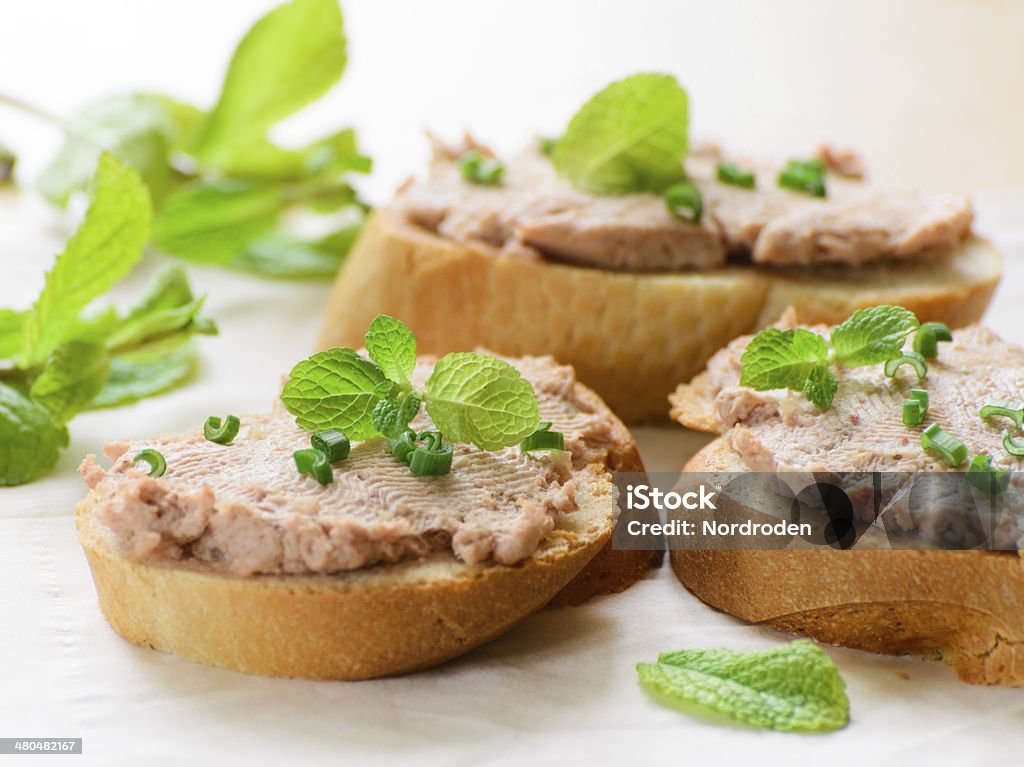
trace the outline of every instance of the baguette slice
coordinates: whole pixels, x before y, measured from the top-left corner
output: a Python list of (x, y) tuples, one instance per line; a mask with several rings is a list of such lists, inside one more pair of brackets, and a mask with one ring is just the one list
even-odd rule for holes
[(576, 383), (574, 400), (610, 420), (609, 449), (604, 463), (590, 465), (575, 475), (578, 511), (556, 515), (555, 525), (533, 556), (515, 565), (467, 565), (450, 553), (434, 553), (424, 558), (329, 575), (273, 575), (237, 576), (218, 571), (191, 557), (176, 561), (138, 560), (98, 518), (99, 495), (91, 492), (76, 508), (76, 523), (104, 615), (118, 634), (133, 642), (202, 663), (259, 675), (352, 680), (404, 673), (436, 665), (493, 639), (544, 606), (577, 605), (595, 595), (621, 591), (642, 577), (661, 556), (661, 552), (612, 550), (611, 535), (616, 515), (610, 471), (644, 471), (636, 445), (628, 431), (592, 391)]
[[(1024, 686), (1024, 562), (1017, 552), (955, 551), (675, 551), (670, 552), (671, 566), (681, 582), (702, 601), (742, 619), (827, 642), (887, 654), (913, 654), (945, 660), (961, 680), (972, 683)], [(686, 464), (684, 472), (738, 472), (749, 470), (723, 436), (706, 446)]]
[(665, 420), (665, 399), (680, 380), (689, 380), (702, 369), (709, 356), (737, 336), (753, 332), (775, 321), (786, 307), (792, 305), (805, 323), (838, 323), (858, 308), (887, 303), (905, 306), (925, 321), (942, 321), (956, 328), (979, 320), (1002, 274), (1002, 257), (988, 241), (975, 237), (965, 242), (953, 256), (928, 258), (912, 263), (847, 269), (832, 267), (776, 270), (744, 265), (686, 273), (644, 273), (614, 272), (498, 253), (484, 244), (468, 248), (411, 224), (389, 207), (374, 212), (336, 281), (320, 335), (319, 346), (360, 345), (367, 324), (381, 311), (401, 319), (415, 332), (421, 352), (439, 354), (484, 346), (506, 355), (547, 354), (575, 367), (581, 381), (594, 388), (625, 422)]

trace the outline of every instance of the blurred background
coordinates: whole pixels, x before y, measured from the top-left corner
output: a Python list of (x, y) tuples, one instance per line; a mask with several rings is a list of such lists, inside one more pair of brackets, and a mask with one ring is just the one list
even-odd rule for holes
[[(358, 127), (361, 145), (377, 162), (373, 178), (362, 187), (377, 202), (425, 161), (424, 127), (452, 137), (467, 127), (499, 148), (513, 150), (531, 134), (557, 132), (586, 97), (609, 81), (642, 69), (676, 73), (691, 94), (691, 133), (746, 152), (771, 156), (809, 153), (822, 139), (861, 149), (876, 180), (890, 184), (965, 191), (1006, 188), (1024, 183), (1024, 60), (1024, 3), (1011, 0), (703, 0), (347, 0), (342, 3), (349, 39), (350, 65), (339, 87), (277, 132), (280, 140), (298, 142), (348, 122)], [(63, 115), (112, 92), (152, 88), (208, 107), (215, 99), (229, 55), (246, 28), (275, 0), (35, 0), (29, 1), (0, 4), (0, 90)], [(21, 153), (24, 176), (31, 178), (60, 140), (55, 130), (6, 110), (0, 113), (0, 139)]]

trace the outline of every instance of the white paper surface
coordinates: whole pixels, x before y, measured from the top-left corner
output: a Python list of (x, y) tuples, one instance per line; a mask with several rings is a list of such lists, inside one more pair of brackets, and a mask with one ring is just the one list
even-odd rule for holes
[[(683, 764), (920, 763), (1019, 763), (1024, 749), (1024, 691), (965, 686), (942, 664), (829, 648), (849, 686), (852, 720), (846, 730), (827, 736), (800, 736), (760, 732), (695, 720), (651, 702), (636, 683), (634, 663), (682, 647), (763, 648), (786, 638), (715, 612), (692, 597), (665, 567), (623, 594), (600, 598), (585, 606), (540, 613), (491, 644), (440, 668), (398, 679), (353, 683), (322, 683), (258, 678), (201, 666), (128, 644), (113, 633), (99, 612), (86, 563), (74, 533), (73, 507), (86, 491), (74, 468), (86, 452), (98, 452), (105, 439), (195, 428), (211, 413), (260, 411), (271, 403), (283, 374), (312, 345), (328, 286), (273, 283), (211, 270), (190, 269), (196, 289), (209, 292), (208, 312), (218, 320), (222, 336), (202, 342), (203, 369), (194, 385), (134, 406), (79, 416), (71, 425), (72, 442), (53, 475), (29, 486), (0, 490), (0, 691), (0, 736), (83, 737), (84, 755), (37, 756), (30, 762), (176, 765), (184, 763), (411, 765)], [(1019, 297), (1024, 284), (1024, 193), (982, 197), (980, 228), (996, 236), (1008, 256), (1008, 274), (988, 320), (1004, 334), (1024, 342)], [(20, 265), (45, 263), (59, 240), (48, 240), (26, 222), (39, 220), (37, 201), (0, 201), (0, 247), (10, 276), (0, 289), (0, 303), (33, 296), (39, 274)], [(704, 437), (667, 426), (637, 430), (644, 458), (651, 470), (675, 470)], [(160, 264), (150, 260), (117, 293), (128, 297)]]

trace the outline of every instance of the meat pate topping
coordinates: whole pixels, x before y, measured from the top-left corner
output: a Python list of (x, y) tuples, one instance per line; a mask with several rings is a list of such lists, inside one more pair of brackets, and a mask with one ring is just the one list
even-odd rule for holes
[[(108, 443), (104, 451), (114, 464), (106, 471), (89, 455), (80, 470), (90, 487), (100, 520), (141, 559), (196, 559), (219, 570), (241, 575), (260, 573), (332, 573), (420, 557), (433, 551), (450, 551), (467, 564), (491, 562), (510, 565), (530, 557), (554, 525), (554, 515), (576, 511), (576, 480), (594, 464), (608, 463), (626, 439), (606, 409), (598, 409), (577, 397), (574, 371), (547, 358), (510, 360), (534, 386), (542, 418), (564, 433), (569, 456), (520, 454), (516, 447), (488, 453), (469, 445), (456, 444), (451, 473), (440, 477), (417, 477), (392, 456), (383, 438), (354, 443), (349, 457), (335, 466), (333, 483), (323, 486), (296, 471), (291, 453), (309, 446), (309, 432), (299, 428), (283, 407), (270, 414), (242, 418), (243, 429), (230, 447), (206, 441), (200, 432), (141, 441)], [(142, 448), (157, 448), (168, 461), (164, 476), (151, 479), (131, 459)], [(435, 360), (421, 357), (413, 380), (420, 386), (428, 376)], [(411, 426), (419, 431), (432, 425), (422, 411)]]
[(829, 177), (829, 198), (820, 199), (778, 188), (775, 183), (779, 167), (757, 166), (757, 189), (748, 190), (716, 181), (717, 154), (707, 151), (690, 153), (686, 171), (703, 195), (704, 217), (696, 226), (671, 215), (660, 195), (595, 196), (582, 192), (558, 176), (548, 158), (530, 148), (509, 161), (502, 185), (482, 186), (465, 181), (456, 163), (461, 149), (472, 147), (488, 151), (469, 140), (460, 148), (436, 147), (428, 179), (407, 185), (395, 200), (394, 207), (410, 221), (461, 244), (484, 244), (513, 255), (550, 258), (612, 270), (663, 271), (712, 268), (725, 264), (729, 253), (740, 253), (763, 265), (798, 266), (828, 263), (857, 266), (887, 260), (904, 260), (946, 253), (969, 235), (973, 214), (970, 199), (961, 195), (926, 195), (905, 191), (881, 190), (852, 179), (864, 171), (854, 155), (830, 150), (828, 165), (846, 170), (851, 178)]

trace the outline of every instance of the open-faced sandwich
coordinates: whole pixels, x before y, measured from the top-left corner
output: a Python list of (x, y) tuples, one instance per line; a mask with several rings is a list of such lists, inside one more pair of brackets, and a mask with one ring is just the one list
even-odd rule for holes
[(211, 420), (195, 433), (108, 444), (104, 452), (114, 463), (106, 470), (90, 455), (80, 469), (91, 490), (77, 508), (77, 524), (104, 613), (116, 631), (131, 641), (212, 665), (265, 675), (353, 679), (400, 673), (437, 664), (492, 639), (546, 604), (579, 603), (595, 594), (622, 590), (644, 574), (653, 553), (612, 551), (609, 542), (616, 515), (610, 470), (643, 471), (636, 446), (628, 431), (597, 396), (577, 382), (572, 369), (547, 358), (504, 359), (473, 353), (418, 358), (415, 339), (402, 323), (385, 316), (375, 318), (365, 339), (367, 356), (347, 347), (317, 354), (294, 367), (282, 393), (282, 405), (269, 414)]
[[(791, 311), (774, 327), (733, 341), (711, 358), (705, 371), (674, 392), (672, 415), (686, 427), (722, 434), (685, 465), (688, 472), (802, 472), (827, 477), (853, 472), (943, 481), (937, 492), (925, 496), (907, 513), (895, 502), (884, 520), (890, 531), (930, 544), (896, 550), (853, 550), (774, 551), (762, 550), (672, 551), (671, 563), (680, 580), (703, 601), (744, 619), (826, 641), (879, 652), (941, 656), (965, 681), (1024, 686), (1024, 565), (1019, 552), (1024, 545), (1024, 515), (1017, 472), (1024, 454), (1024, 350), (978, 325), (953, 332), (935, 323), (921, 324), (904, 308), (890, 306), (861, 310), (837, 327), (800, 326)], [(988, 498), (1002, 497), (997, 514), (971, 512), (968, 507), (979, 493)]]
[(338, 278), (321, 336), (321, 347), (357, 343), (367, 322), (380, 311), (402, 317), (416, 333), (425, 352), (440, 353), (483, 346), (508, 355), (549, 354), (575, 367), (582, 381), (594, 388), (625, 421), (664, 419), (664, 399), (676, 384), (696, 374), (713, 352), (740, 334), (755, 332), (793, 305), (808, 322), (838, 323), (857, 308), (880, 304), (905, 305), (923, 319), (956, 327), (978, 321), (1001, 275), (1001, 258), (988, 242), (972, 235), (972, 206), (967, 196), (878, 189), (865, 183), (857, 156), (824, 147), (816, 157), (774, 164), (756, 163), (706, 146), (687, 153), (687, 96), (672, 76), (637, 75), (609, 86), (584, 105), (558, 140), (540, 142), (506, 161), (470, 139), (458, 147), (436, 146), (428, 178), (405, 185), (393, 201), (375, 212)]

